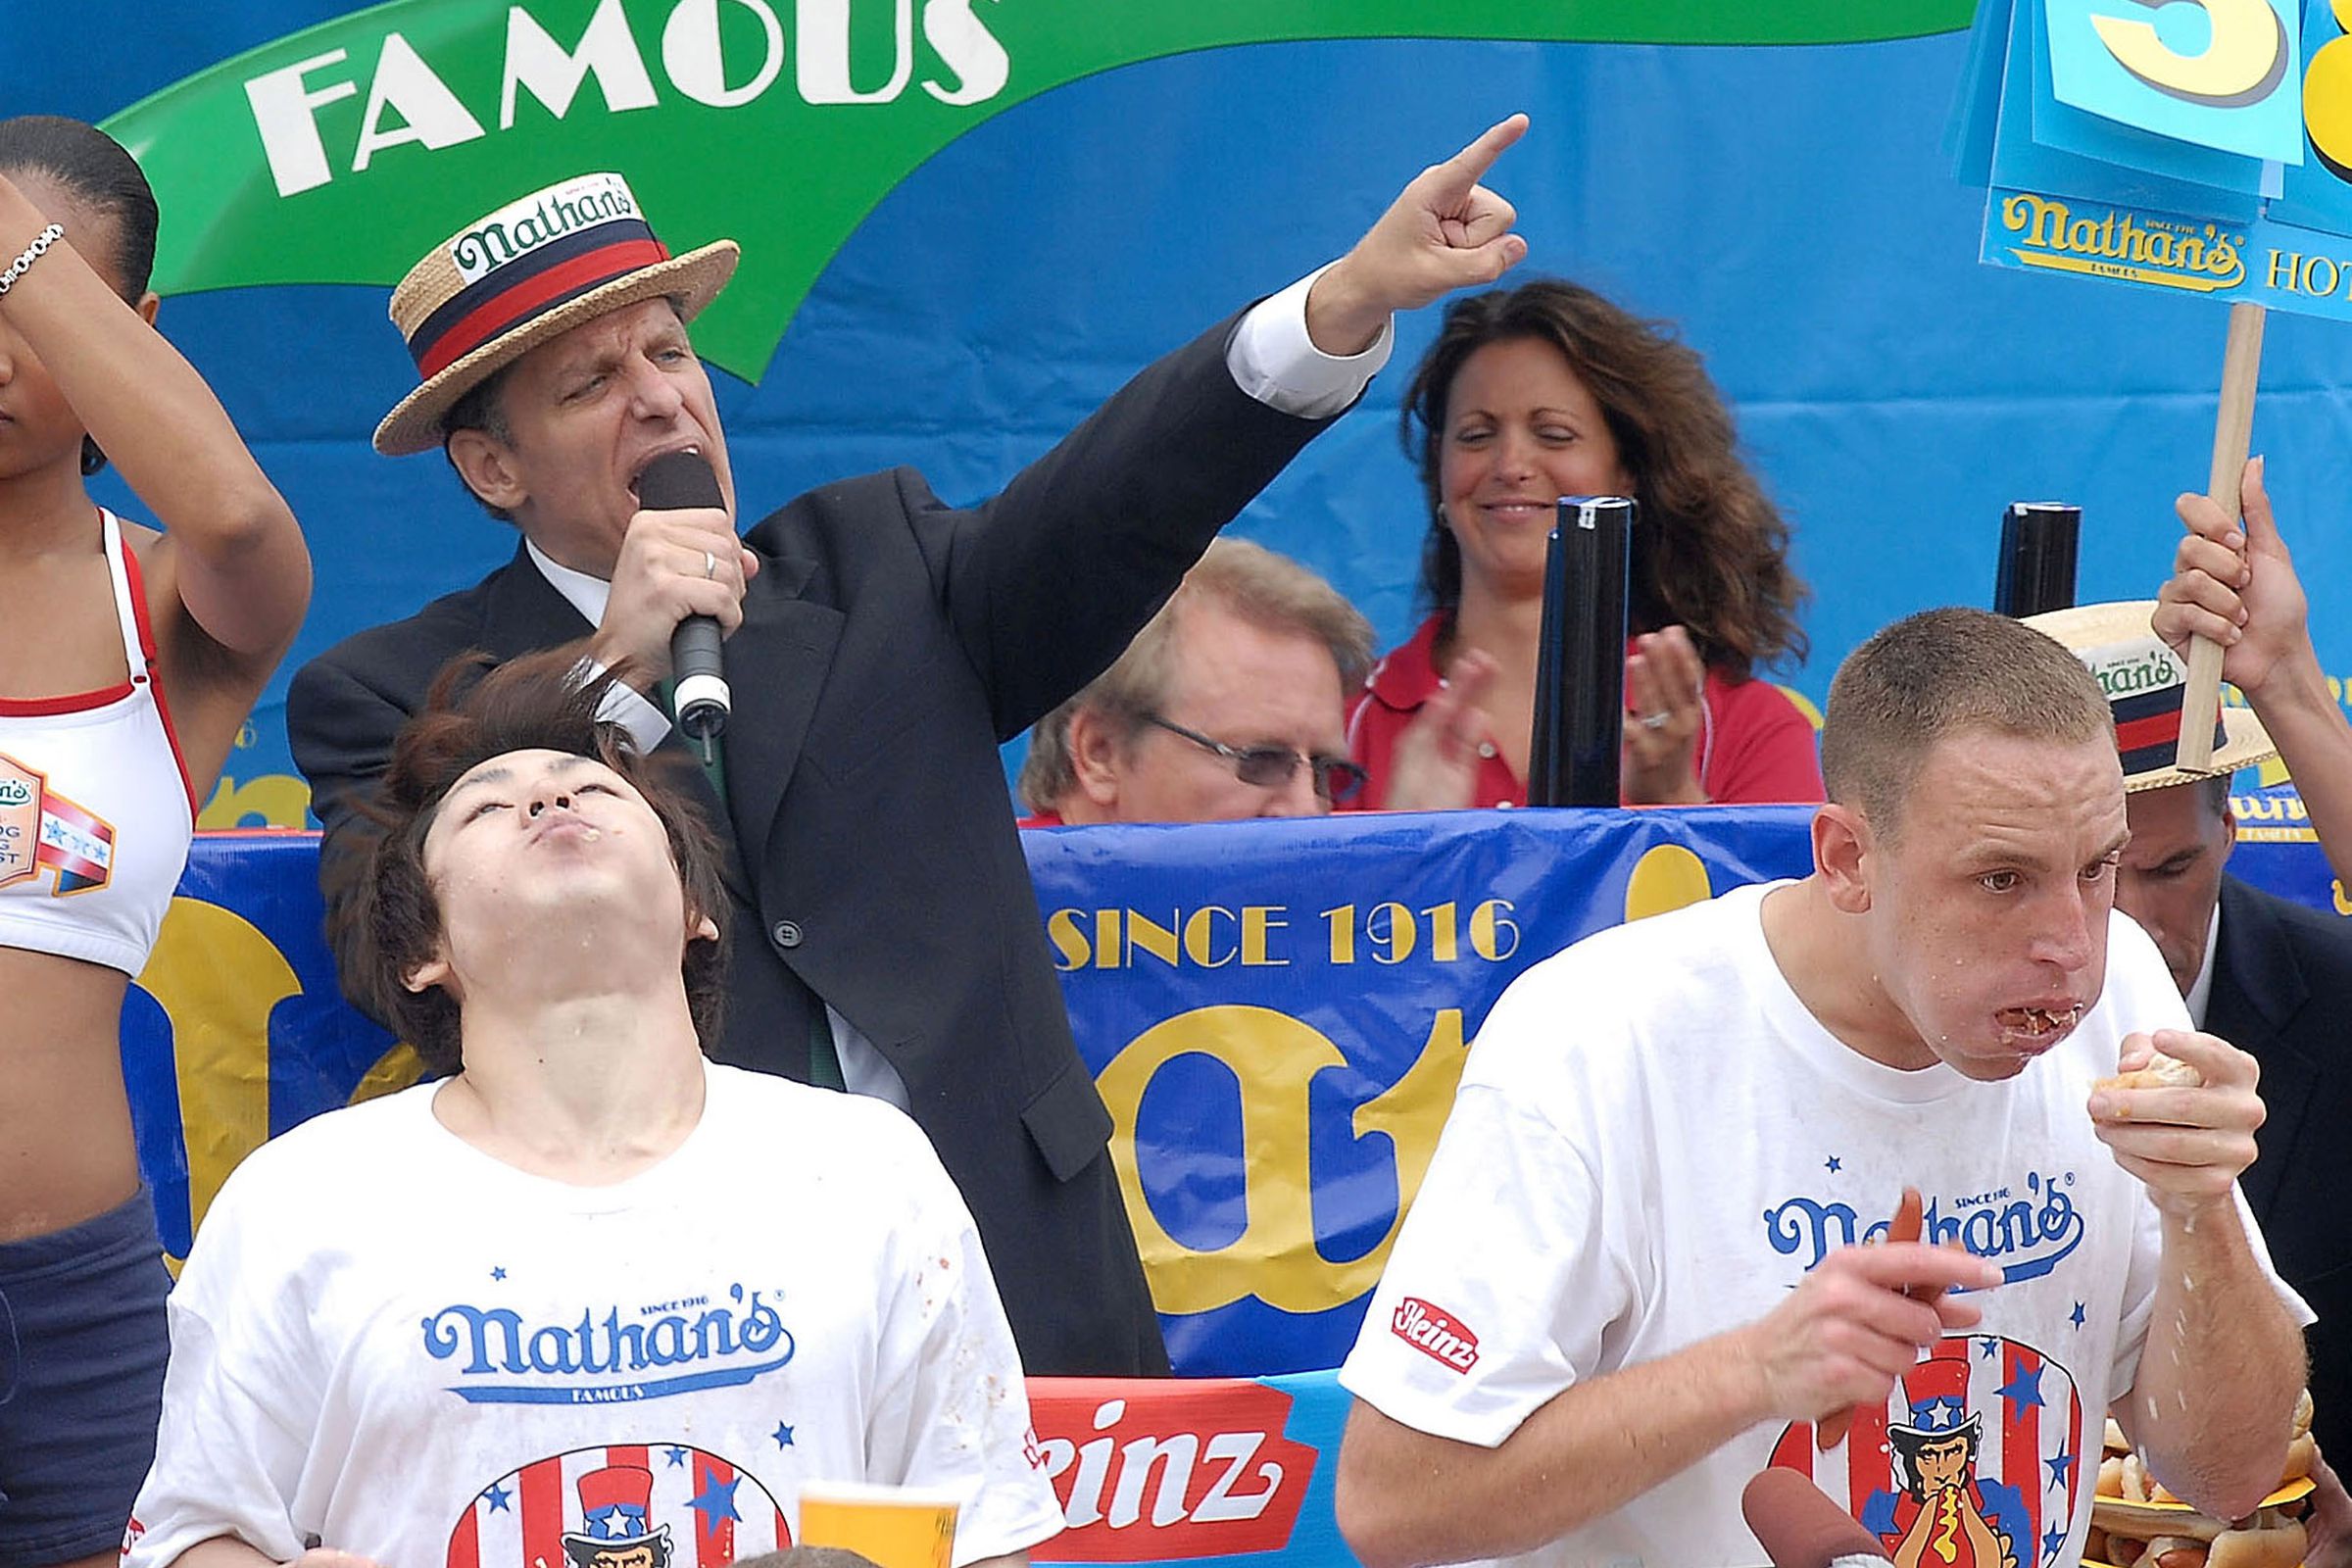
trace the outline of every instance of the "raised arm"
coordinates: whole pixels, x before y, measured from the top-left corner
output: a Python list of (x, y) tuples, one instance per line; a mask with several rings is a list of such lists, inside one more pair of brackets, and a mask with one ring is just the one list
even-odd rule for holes
[[(1513, 115), (1458, 153), (1416, 175), (1358, 242), (1302, 291), (1285, 291), (1254, 309), (1292, 311), (1290, 331), (1258, 333), (1238, 317), (1146, 369), (1054, 448), (1022, 470), (998, 497), (970, 512), (924, 506), (912, 517), (940, 595), (992, 700), (1000, 734), (1015, 734), (1108, 665), (1215, 536), (1347, 403), (1307, 394), (1300, 404), (1280, 366), (1236, 364), (1236, 337), (1306, 339), (1305, 356), (1350, 357), (1379, 342), (1393, 314), (1421, 306), (1455, 288), (1491, 281), (1527, 252), (1510, 206), (1479, 183), (1487, 169), (1526, 129), (1526, 117)], [(1360, 390), (1376, 355), (1348, 385)]]
[(2337, 880), (2352, 888), (2352, 728), (2328, 688), (2309, 632), (2307, 599), (2276, 521), (2264, 483), (2264, 461), (2258, 457), (2247, 464), (2240, 490), (2244, 528), (2202, 495), (2182, 495), (2176, 506), (2188, 531), (2177, 551), (2175, 576), (2163, 587), (2153, 625), (2169, 644), (2183, 652), (2191, 635), (2205, 635), (2224, 644), (2223, 677), (2238, 688), (2278, 746)]
[[(167, 532), (148, 571), (151, 602), (180, 607), (191, 626), (228, 655), (247, 684), (256, 689), (294, 638), (308, 604), (312, 565), (292, 514), (251, 457), (225, 414), (200, 376), (151, 324), (157, 301), (149, 293), (135, 311), (89, 266), (70, 229), (20, 276), (0, 302), (0, 322), (37, 356), (78, 418)], [(0, 174), (0, 254), (14, 258), (53, 221), (13, 181)]]

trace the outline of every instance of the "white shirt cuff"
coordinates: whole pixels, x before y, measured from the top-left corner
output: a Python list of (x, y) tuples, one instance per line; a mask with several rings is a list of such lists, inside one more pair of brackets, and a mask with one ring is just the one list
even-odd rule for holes
[(1313, 344), (1306, 327), (1306, 297), (1314, 283), (1330, 264), (1259, 303), (1247, 314), (1228, 346), (1228, 367), (1238, 385), (1251, 397), (1282, 413), (1304, 418), (1324, 418), (1338, 415), (1357, 399), (1389, 359), (1395, 344), (1394, 320), (1385, 323), (1377, 340), (1361, 353), (1344, 358), (1327, 355)]
[[(607, 687), (597, 712), (598, 721), (617, 724), (627, 732), (641, 755), (650, 755), (670, 731), (671, 721), (659, 706), (625, 682), (616, 680)], [(583, 658), (575, 668), (574, 680), (582, 686), (606, 674), (606, 666), (594, 659)]]

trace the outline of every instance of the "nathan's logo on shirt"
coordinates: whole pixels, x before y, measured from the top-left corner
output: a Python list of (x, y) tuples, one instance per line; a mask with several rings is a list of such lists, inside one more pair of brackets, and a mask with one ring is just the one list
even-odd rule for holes
[[(2075, 1186), (2075, 1172), (2057, 1174), (2028, 1173), (2021, 1190), (2006, 1185), (1978, 1193), (1931, 1198), (1923, 1214), (1922, 1241), (1938, 1245), (1957, 1243), (1973, 1254), (1999, 1262), (2007, 1285), (2044, 1276), (2081, 1245), (2085, 1224), (2066, 1190)], [(1842, 1201), (1794, 1197), (1763, 1210), (1762, 1221), (1774, 1250), (1800, 1255), (1807, 1271), (1818, 1265), (1834, 1248), (1885, 1238), (1888, 1225), (1883, 1217), (1865, 1225), (1854, 1208)]]
[(1405, 1298), (1396, 1308), (1392, 1321), (1392, 1333), (1405, 1343), (1458, 1373), (1470, 1370), (1478, 1360), (1478, 1336), (1445, 1310), (1419, 1298)]
[(462, 1379), (535, 1376), (531, 1383), (463, 1382), (450, 1389), (470, 1402), (587, 1404), (627, 1402), (744, 1384), (789, 1363), (796, 1346), (774, 1305), (739, 1284), (729, 1287), (727, 1303), (713, 1304), (705, 1297), (633, 1308), (583, 1308), (576, 1321), (533, 1323), (513, 1310), (454, 1302), (421, 1319), (422, 1348), (435, 1359), (453, 1361)]

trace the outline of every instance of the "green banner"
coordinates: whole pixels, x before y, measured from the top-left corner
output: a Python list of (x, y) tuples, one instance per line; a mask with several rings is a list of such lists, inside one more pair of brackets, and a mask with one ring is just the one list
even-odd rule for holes
[(1004, 110), (1069, 81), (1130, 63), (1252, 42), (1396, 37), (1685, 44), (1824, 44), (1914, 36), (1966, 26), (1973, 0), (392, 0), (260, 47), (166, 88), (113, 118), (105, 126), (140, 158), (168, 215), (155, 283), (164, 294), (282, 282), (392, 285), (420, 255), (467, 221), (530, 190), (589, 170), (622, 172), (673, 250), (731, 235), (745, 245), (738, 280), (697, 322), (697, 345), (717, 365), (756, 379), (816, 275), (868, 212), (903, 178), (956, 137)]

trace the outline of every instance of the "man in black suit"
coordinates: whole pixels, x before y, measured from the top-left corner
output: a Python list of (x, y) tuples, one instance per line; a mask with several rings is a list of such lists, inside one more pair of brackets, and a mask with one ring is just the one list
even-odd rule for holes
[[(1526, 123), (1516, 116), (1415, 179), (1345, 258), (1152, 366), (994, 500), (968, 512), (948, 509), (906, 467), (820, 487), (735, 537), (732, 478), (710, 390), (683, 328), (733, 270), (731, 241), (670, 258), (616, 175), (582, 176), (493, 213), (424, 258), (392, 296), (421, 382), (376, 432), (387, 454), (442, 448), (475, 496), (524, 535), (514, 561), (471, 588), (342, 643), (300, 671), (289, 696), (288, 729), (326, 832), (320, 870), (333, 920), (372, 830), (363, 808), (399, 729), (449, 658), (477, 647), (498, 658), (570, 642), (637, 688), (610, 711), (646, 744), (680, 752), (662, 703), (673, 628), (696, 613), (721, 622), (735, 706), (704, 801), (729, 847), (731, 1019), (721, 1058), (899, 1100), (924, 1128), (974, 1212), (1029, 1372), (1144, 1374), (1168, 1366), (1105, 1144), (1111, 1126), (1069, 1033), (1004, 791), (996, 748), (1107, 666), (1223, 525), (1363, 386), (1386, 356), (1391, 315), (1495, 276), (1526, 253), (1510, 208), (1478, 180)], [(636, 483), (654, 458), (691, 448), (710, 462), (726, 507), (641, 511)]]
[(2235, 838), (2227, 775), (2132, 792), (2127, 802), (2132, 838), (2119, 868), (2117, 902), (2158, 944), (2199, 1028), (2226, 1038), (2259, 1059), (2267, 1120), (2257, 1133), (2258, 1156), (2240, 1180), (2281, 1275), (2319, 1315), (2307, 1333), (2315, 1431), (2326, 1449), (2352, 1448), (2352, 1220), (2344, 1205), (2352, 1165), (2343, 1130), (2352, 1124), (2352, 1071), (2342, 1070), (2352, 1013), (2352, 921), (2269, 895), (2224, 873)]

